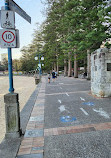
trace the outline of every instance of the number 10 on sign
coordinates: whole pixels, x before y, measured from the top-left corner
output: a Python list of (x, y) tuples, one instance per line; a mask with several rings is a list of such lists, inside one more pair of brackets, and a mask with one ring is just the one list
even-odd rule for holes
[(15, 39), (15, 34), (11, 31), (5, 31), (4, 33), (3, 31), (2, 38), (6, 43), (12, 43)]
[(15, 30), (2, 30), (1, 33), (2, 31), (1, 36), (1, 47), (4, 48), (15, 48), (16, 46), (16, 34)]

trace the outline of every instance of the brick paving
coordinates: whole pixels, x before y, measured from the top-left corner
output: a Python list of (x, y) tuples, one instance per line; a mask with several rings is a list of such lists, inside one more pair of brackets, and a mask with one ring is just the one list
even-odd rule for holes
[(76, 126), (62, 127), (56, 128), (44, 129), (44, 136), (46, 136), (59, 135), (66, 134), (77, 133), (88, 132), (102, 130), (106, 130), (111, 129), (111, 122), (107, 122), (109, 123), (103, 123), (95, 124), (81, 125)]
[(17, 158), (27, 157), (31, 157), (31, 158), (35, 157), (39, 158), (43, 158), (44, 139), (44, 108), (45, 98), (44, 100), (45, 96), (45, 80), (44, 77), (42, 80), (42, 84), (39, 90), (39, 93), (33, 109), (28, 123), (27, 125), (25, 134), (20, 146)]
[(45, 88), (46, 82), (44, 78), (43, 77), (41, 88), (39, 89), (39, 93), (33, 109), (28, 123), (26, 129), (26, 131), (24, 137), (22, 141), (19, 149), (17, 158), (29, 158), (27, 157), (34, 158), (43, 158), (44, 152), (44, 137), (47, 137), (55, 135), (60, 135), (76, 133), (88, 132), (102, 130), (106, 130), (111, 129), (111, 122), (95, 124), (88, 124), (75, 126), (61, 127), (56, 128), (44, 129), (44, 113), (45, 95)]

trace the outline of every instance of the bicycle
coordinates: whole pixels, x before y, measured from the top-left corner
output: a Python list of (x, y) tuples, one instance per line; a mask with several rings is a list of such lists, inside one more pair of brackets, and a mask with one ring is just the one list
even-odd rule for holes
[(12, 27), (12, 23), (11, 25), (10, 21), (6, 21), (3, 25), (3, 27), (8, 27), (6, 26)]

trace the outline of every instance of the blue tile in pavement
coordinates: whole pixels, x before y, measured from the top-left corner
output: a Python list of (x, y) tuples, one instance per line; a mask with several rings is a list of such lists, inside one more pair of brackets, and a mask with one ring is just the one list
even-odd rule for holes
[(32, 147), (32, 151), (41, 150), (43, 150), (43, 147)]
[(39, 116), (35, 117), (30, 117), (30, 120), (28, 121), (36, 121), (40, 122), (44, 120), (44, 116)]
[(43, 129), (38, 129), (40, 130), (26, 130), (24, 137), (27, 138), (25, 137), (30, 137), (28, 138), (33, 137), (43, 137)]
[(43, 154), (42, 153), (40, 154), (36, 154), (24, 155), (17, 156), (17, 158), (43, 158)]

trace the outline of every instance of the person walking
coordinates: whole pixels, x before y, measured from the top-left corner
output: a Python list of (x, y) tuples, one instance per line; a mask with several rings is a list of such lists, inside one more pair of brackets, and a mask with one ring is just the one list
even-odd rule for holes
[(50, 72), (48, 75), (48, 83), (50, 83)]
[(57, 72), (55, 70), (55, 78), (57, 78)]
[(54, 83), (55, 80), (55, 71), (53, 69), (52, 74), (52, 79)]

